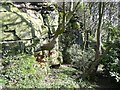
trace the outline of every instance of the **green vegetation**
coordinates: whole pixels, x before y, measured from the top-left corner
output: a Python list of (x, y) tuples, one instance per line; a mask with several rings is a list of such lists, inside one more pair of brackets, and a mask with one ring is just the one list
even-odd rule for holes
[[(39, 82), (42, 81), (42, 80), (45, 75), (45, 74), (41, 68), (40, 68), (39, 64), (36, 63), (38, 62), (36, 62), (34, 57), (23, 55), (19, 55), (15, 57), (11, 57), (3, 59), (3, 66), (6, 67), (2, 70), (1, 74), (2, 72), (2, 78), (3, 78), (8, 81), (10, 81), (7, 84), (8, 87), (33, 87), (34, 85), (38, 86)], [(39, 81), (36, 80), (38, 79)], [(44, 73), (41, 73), (42, 72)]]
[(59, 68), (59, 69), (50, 69), (49, 67), (47, 68), (41, 68), (39, 63), (34, 60), (36, 59), (32, 56), (24, 55), (18, 55), (15, 57), (4, 58), (2, 63), (5, 68), (1, 71), (1, 76), (0, 83), (4, 84), (6, 86), (4, 87), (17, 88), (35, 88), (33, 87), (40, 88), (75, 88), (84, 87), (88, 87), (87, 83), (83, 82), (85, 81), (80, 81), (80, 83), (79, 84), (78, 77), (75, 75), (80, 72), (79, 71), (71, 67), (64, 66)]
[(0, 22), (0, 56), (0, 85), (4, 88), (8, 87), (9, 88), (90, 88), (94, 89), (99, 88), (120, 88), (120, 36), (119, 23), (120, 21), (118, 11), (119, 7), (118, 3), (110, 2), (112, 3), (102, 2), (95, 2), (87, 3), (79, 1), (77, 2), (60, 2), (62, 3), (55, 2), (49, 3), (51, 2), (24, 2), (0, 2), (0, 13), (1, 11), (0, 17), (1, 21)]
[(119, 59), (120, 53), (120, 47), (119, 49), (120, 45), (120, 42), (117, 40), (116, 40), (113, 42), (107, 43), (113, 45), (108, 52), (106, 56), (104, 56), (101, 63), (105, 66), (103, 67), (106, 71), (106, 72), (110, 73), (110, 74), (113, 78), (114, 76), (118, 83), (120, 80), (120, 63)]

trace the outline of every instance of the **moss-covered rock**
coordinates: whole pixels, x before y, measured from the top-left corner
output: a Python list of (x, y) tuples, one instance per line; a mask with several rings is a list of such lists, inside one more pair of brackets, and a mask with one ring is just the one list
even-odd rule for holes
[[(45, 27), (44, 25), (42, 17), (39, 13), (38, 16), (39, 14), (38, 18), (36, 15), (37, 18), (34, 18), (30, 15), (26, 13), (18, 12), (2, 12), (0, 16), (1, 19), (2, 17), (2, 28), (1, 26), (3, 33), (2, 41), (3, 40), (16, 40), (16, 36), (20, 38), (21, 39), (30, 39), (34, 37), (35, 35), (38, 38), (42, 37), (40, 36), (43, 35), (48, 32), (46, 25)], [(33, 13), (31, 10), (31, 14)]]
[[(0, 10), (1, 12), (0, 16), (1, 20), (1, 24), (0, 31), (2, 32), (2, 36), (0, 39), (0, 40), (5, 41), (3, 40), (15, 41), (17, 42), (11, 42), (3, 44), (3, 53), (8, 53), (13, 56), (12, 54), (18, 54), (15, 52), (22, 53), (26, 52), (28, 53), (32, 52), (37, 51), (41, 53), (41, 46), (44, 44), (48, 44), (51, 39), (58, 27), (58, 23), (59, 15), (57, 8), (53, 5), (49, 3), (42, 6), (46, 8), (44, 11), (45, 12), (50, 12), (47, 14), (40, 12), (38, 12), (34, 10), (30, 9), (26, 9), (30, 7), (30, 3), (25, 4), (27, 5), (27, 8), (24, 8), (23, 12), (22, 10), (17, 8), (16, 5), (15, 5), (11, 3), (3, 3), (1, 6)], [(45, 59), (51, 60), (48, 58), (51, 58), (53, 64), (54, 63), (60, 63), (58, 59), (59, 55), (59, 50), (58, 38), (56, 38), (56, 42), (54, 46), (56, 46), (50, 51), (55, 53), (49, 56), (48, 54), (48, 50), (44, 50), (45, 54), (49, 57)], [(5, 49), (6, 47), (6, 51)]]

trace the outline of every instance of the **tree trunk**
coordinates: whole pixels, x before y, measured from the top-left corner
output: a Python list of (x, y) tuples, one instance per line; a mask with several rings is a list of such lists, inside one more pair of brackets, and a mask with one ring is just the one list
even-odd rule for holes
[(86, 49), (86, 39), (87, 35), (85, 34), (87, 34), (86, 27), (86, 14), (85, 16), (86, 12), (85, 10), (86, 8), (84, 6), (84, 49)]
[(94, 76), (98, 66), (101, 59), (100, 60), (101, 52), (101, 36), (100, 32), (101, 28), (102, 19), (104, 8), (104, 2), (103, 5), (100, 1), (99, 6), (99, 17), (98, 28), (96, 33), (97, 37), (96, 47), (95, 60), (90, 67), (86, 72), (87, 78), (89, 75), (90, 78)]
[(70, 5), (70, 10), (68, 10), (72, 12), (73, 10), (73, 0), (71, 0)]

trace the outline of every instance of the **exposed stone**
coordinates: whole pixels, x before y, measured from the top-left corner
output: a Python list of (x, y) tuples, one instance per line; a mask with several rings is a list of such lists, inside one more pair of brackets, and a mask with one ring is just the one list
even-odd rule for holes
[[(42, 54), (41, 47), (43, 45), (49, 43), (51, 39), (58, 27), (58, 23), (59, 15), (58, 11), (55, 6), (50, 3), (43, 3), (43, 5), (39, 5), (35, 4), (35, 6), (33, 4), (27, 3), (27, 5), (23, 5), (22, 2), (19, 6), (19, 4), (14, 5), (14, 6), (10, 4), (7, 6), (7, 4), (3, 6), (2, 5), (0, 12), (2, 9), (1, 15), (0, 13), (0, 18), (2, 18), (2, 27), (0, 27), (0, 28), (2, 32), (2, 36), (0, 39), (0, 40), (5, 41), (3, 40), (16, 41), (14, 42), (9, 42), (9, 46), (8, 47), (19, 45), (18, 46), (17, 48), (22, 49), (27, 49), (27, 52), (30, 52), (32, 49), (34, 53), (35, 48), (41, 54)], [(52, 63), (60, 63), (58, 59), (59, 55), (59, 52), (58, 38), (56, 38), (55, 41), (56, 42), (53, 49), (51, 50), (50, 51), (50, 52), (54, 52), (53, 54), (49, 56), (48, 54), (49, 52), (48, 50), (44, 50), (46, 56), (48, 56), (46, 59), (50, 60), (51, 57)], [(41, 8), (45, 10), (42, 10), (38, 12), (37, 11), (37, 7), (43, 7)], [(5, 7), (9, 7), (9, 9), (8, 11)], [(22, 12), (19, 10), (22, 9)], [(44, 11), (43, 13), (41, 12)], [(18, 44), (16, 43), (19, 42)], [(6, 46), (5, 43), (4, 45)], [(33, 8), (35, 7), (35, 9)], [(15, 48), (14, 46), (13, 48)], [(10, 49), (9, 47), (8, 49)], [(17, 7), (19, 8), (16, 8)]]

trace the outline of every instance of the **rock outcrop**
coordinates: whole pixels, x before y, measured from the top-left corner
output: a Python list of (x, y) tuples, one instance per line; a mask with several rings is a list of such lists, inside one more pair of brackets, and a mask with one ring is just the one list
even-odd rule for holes
[[(59, 52), (58, 38), (55, 39), (54, 47), (50, 50), (42, 49), (43, 45), (49, 43), (58, 27), (58, 23), (59, 15), (57, 8), (53, 4), (49, 3), (13, 3), (2, 3), (1, 6), (0, 13), (1, 11), (0, 17), (2, 22), (1, 23), (2, 27), (0, 27), (2, 34), (1, 32), (0, 44), (2, 44), (3, 55), (10, 55), (18, 53), (26, 53), (26, 52), (30, 54), (35, 53), (35, 50), (36, 52), (41, 54), (43, 50), (45, 52), (46, 58), (47, 59), (51, 62), (49, 63), (54, 63), (59, 57)], [(48, 52), (53, 52), (51, 55), (47, 55), (50, 53)], [(57, 63), (59, 63), (58, 60)]]

